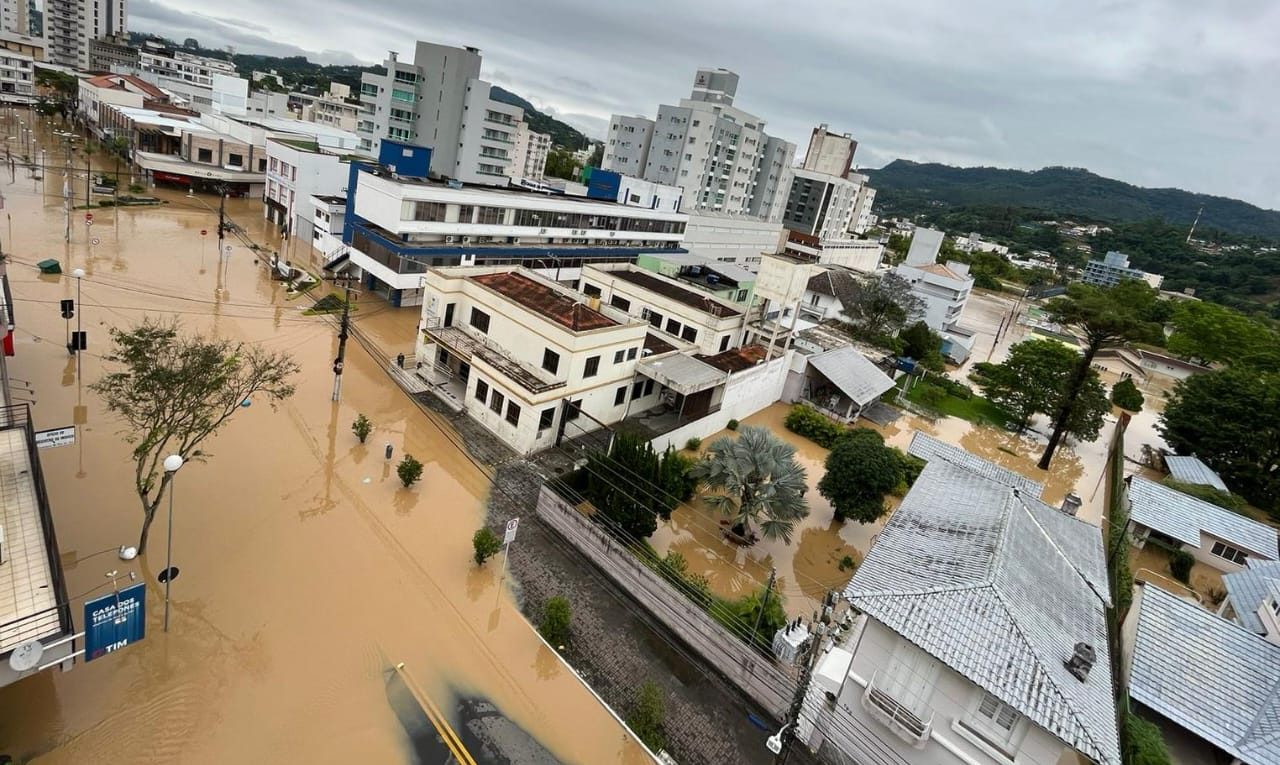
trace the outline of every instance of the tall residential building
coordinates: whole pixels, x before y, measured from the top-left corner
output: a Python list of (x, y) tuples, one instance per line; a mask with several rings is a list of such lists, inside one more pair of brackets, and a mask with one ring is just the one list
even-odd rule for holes
[(44, 14), (44, 32), (50, 43), (49, 60), (57, 64), (83, 69), (90, 69), (90, 41), (108, 37), (118, 37), (127, 35), (127, 0), (46, 0)]
[(828, 132), (828, 125), (824, 123), (813, 129), (803, 165), (804, 169), (847, 178), (853, 166), (853, 158), (858, 144), (849, 133), (838, 135)]
[(837, 240), (848, 239), (855, 222), (854, 217), (861, 187), (860, 183), (832, 174), (802, 168), (793, 170), (793, 176), (781, 221), (786, 228), (816, 237), (822, 240)]
[(0, 0), (0, 27), (3, 31), (23, 35), (41, 36), (39, 13), (34, 0)]
[(613, 115), (602, 164), (604, 169), (640, 177), (656, 183), (681, 187), (686, 210), (746, 215), (775, 221), (780, 220), (790, 179), (790, 169), (795, 153), (795, 144), (767, 135), (763, 119), (733, 106), (739, 75), (725, 69), (701, 69), (696, 73), (691, 94), (676, 105), (660, 104), (655, 120)]
[(418, 41), (412, 63), (402, 62), (394, 51), (384, 63), (385, 75), (363, 73), (360, 96), (362, 109), (357, 127), (362, 150), (378, 156), (383, 138), (431, 149), (431, 173), (469, 183), (505, 186), (514, 157), (517, 125), (523, 120), (523, 110), (490, 98), (491, 84), (479, 78), (482, 59), (478, 48), (460, 48)]
[(151, 74), (183, 81), (197, 86), (212, 87), (214, 83), (213, 78), (218, 75), (237, 77), (237, 71), (234, 63), (226, 60), (202, 56), (179, 50), (170, 49), (152, 41), (147, 41), (139, 52), (139, 67), (144, 74)]
[(520, 122), (517, 126), (512, 164), (508, 169), (508, 176), (521, 177), (533, 180), (541, 180), (544, 176), (546, 162), (551, 146), (551, 134), (533, 132), (526, 123)]
[(1155, 289), (1160, 289), (1164, 276), (1145, 272), (1129, 266), (1129, 258), (1126, 254), (1116, 251), (1106, 253), (1103, 260), (1091, 260), (1086, 265), (1082, 278), (1085, 283), (1103, 287), (1111, 287), (1125, 280), (1143, 280)]

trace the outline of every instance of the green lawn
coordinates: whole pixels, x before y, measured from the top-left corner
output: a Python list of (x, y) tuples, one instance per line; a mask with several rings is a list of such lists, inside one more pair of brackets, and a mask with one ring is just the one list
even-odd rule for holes
[(906, 395), (907, 400), (921, 407), (935, 411), (942, 415), (958, 417), (979, 424), (990, 425), (1004, 429), (1011, 418), (1009, 414), (988, 400), (977, 395), (965, 400), (947, 393), (941, 400), (934, 403), (926, 403), (921, 395), (924, 390), (920, 384), (915, 384)]

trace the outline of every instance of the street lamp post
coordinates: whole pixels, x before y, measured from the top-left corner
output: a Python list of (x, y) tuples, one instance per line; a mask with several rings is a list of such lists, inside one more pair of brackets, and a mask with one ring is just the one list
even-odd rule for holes
[[(75, 268), (71, 275), (76, 279), (76, 301), (75, 305), (76, 311), (77, 329), (74, 342), (78, 344), (83, 335), (81, 333), (83, 307), (81, 297), (81, 290), (82, 280), (86, 273), (83, 268)], [(76, 345), (76, 353), (77, 379), (80, 379), (80, 347)]]
[(173, 454), (166, 457), (163, 462), (163, 467), (166, 473), (170, 474), (170, 493), (168, 519), (168, 531), (165, 576), (165, 597), (164, 630), (167, 634), (169, 626), (170, 604), (170, 590), (174, 572), (171, 565), (173, 520), (173, 505), (175, 488), (174, 481), (177, 472), (182, 466), (185, 460), (179, 455)]

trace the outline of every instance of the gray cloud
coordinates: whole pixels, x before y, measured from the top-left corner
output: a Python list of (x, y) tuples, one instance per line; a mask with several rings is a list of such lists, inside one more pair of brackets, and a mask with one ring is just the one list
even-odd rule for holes
[(381, 61), (388, 49), (411, 52), (415, 38), (482, 48), (486, 76), (598, 137), (612, 112), (653, 115), (659, 102), (671, 103), (685, 95), (697, 66), (725, 66), (742, 75), (737, 104), (764, 117), (772, 131), (802, 145), (812, 126), (823, 121), (860, 139), (858, 162), (873, 167), (895, 158), (1032, 168), (1052, 164), (1073, 165), (1144, 185), (1172, 186), (1242, 198), (1273, 208), (1280, 207), (1280, 113), (1275, 109), (1274, 84), (1280, 73), (1280, 4), (1269, 0), (1236, 0), (1227, 7), (1190, 0), (1055, 0), (1022, 4), (1006, 0), (904, 0), (896, 1), (798, 0), (782, 5), (764, 0), (652, 0), (641, 5), (589, 0), (545, 0), (534, 4), (499, 0), (384, 0), (374, 9), (350, 0), (221, 0), (214, 17), (203, 0), (133, 0), (131, 27), (251, 52), (309, 56), (324, 62)]

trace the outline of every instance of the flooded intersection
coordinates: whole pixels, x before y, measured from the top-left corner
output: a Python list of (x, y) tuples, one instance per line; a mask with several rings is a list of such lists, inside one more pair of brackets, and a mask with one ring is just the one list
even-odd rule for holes
[[(401, 661), (416, 684), (463, 728), (468, 704), (488, 703), (554, 762), (647, 762), (642, 749), (539, 639), (498, 580), (497, 566), (478, 571), (470, 560), (470, 535), (482, 523), (488, 479), (446, 435), (445, 425), (416, 407), (357, 344), (349, 345), (341, 403), (330, 402), (336, 334), (330, 321), (300, 314), (308, 299), (289, 299), (240, 240), (233, 239), (222, 280), (213, 236), (217, 218), (205, 200), (166, 193), (167, 206), (96, 211), (92, 228), (77, 222), (66, 245), (61, 198), (21, 173), (2, 188), (14, 226), (5, 239), (18, 328), (10, 373), (35, 389), (37, 428), (81, 425), (76, 445), (40, 453), (72, 597), (100, 587), (111, 568), (151, 584), (148, 637), (118, 654), (62, 673), (48, 672), (0, 690), (0, 751), (43, 762), (223, 762), (228, 761), (415, 762), (425, 754), (389, 700), (390, 669)], [(180, 317), (188, 328), (291, 352), (300, 365), (296, 394), (277, 409), (254, 402), (207, 444), (208, 462), (187, 464), (178, 475), (175, 494), (173, 612), (171, 633), (162, 633), (156, 574), (163, 565), (164, 513), (157, 518), (148, 555), (126, 565), (113, 550), (136, 541), (142, 515), (133, 488), (129, 447), (86, 385), (101, 375), (108, 328), (137, 322), (143, 315)], [(81, 321), (90, 338), (79, 376), (65, 349), (58, 300), (76, 295), (71, 269), (84, 268)], [(409, 338), (418, 316), (368, 301), (353, 316), (380, 338), (400, 324)], [(426, 463), (422, 482), (403, 490), (381, 451), (385, 443)], [(258, 201), (230, 201), (227, 211), (252, 239), (270, 245)], [(349, 426), (359, 412), (369, 416), (376, 428), (366, 447), (358, 444)], [(62, 262), (62, 277), (41, 276), (31, 264), (50, 256)]]

